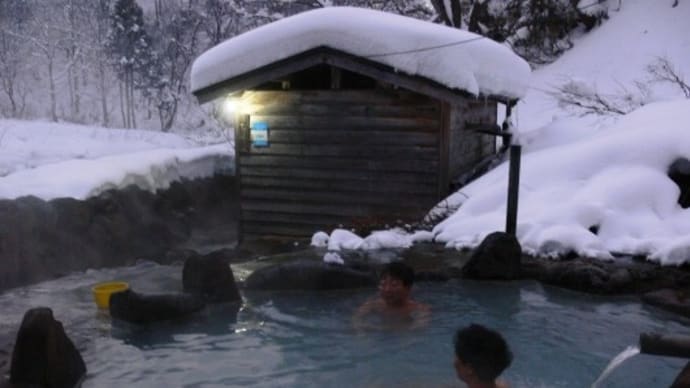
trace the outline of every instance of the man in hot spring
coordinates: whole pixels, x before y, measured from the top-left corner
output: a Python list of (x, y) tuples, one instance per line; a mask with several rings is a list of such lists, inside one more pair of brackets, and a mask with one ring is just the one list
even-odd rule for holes
[(422, 327), (428, 324), (431, 310), (428, 305), (413, 300), (410, 295), (415, 276), (412, 268), (402, 262), (393, 262), (386, 265), (383, 269), (378, 286), (379, 290), (378, 296), (369, 300), (359, 307), (353, 317), (353, 326), (357, 329), (413, 329)]

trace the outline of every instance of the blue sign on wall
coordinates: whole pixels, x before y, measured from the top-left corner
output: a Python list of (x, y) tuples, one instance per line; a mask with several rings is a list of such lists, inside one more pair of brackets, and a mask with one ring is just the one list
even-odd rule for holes
[(268, 123), (260, 121), (251, 124), (250, 132), (250, 136), (251, 144), (255, 147), (269, 147), (268, 127)]

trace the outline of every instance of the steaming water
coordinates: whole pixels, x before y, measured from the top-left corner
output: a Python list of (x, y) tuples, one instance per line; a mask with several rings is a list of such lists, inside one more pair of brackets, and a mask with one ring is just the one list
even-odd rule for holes
[(615, 369), (628, 359), (640, 353), (639, 347), (635, 346), (629, 346), (623, 351), (619, 354), (609, 363), (600, 376), (592, 385), (592, 388), (598, 387), (601, 382), (605, 380), (608, 376)]
[[(267, 293), (244, 293), (244, 304), (239, 312), (231, 305), (216, 305), (184, 322), (168, 323), (141, 328), (119, 323), (112, 323), (107, 313), (98, 311), (92, 300), (90, 286), (99, 281), (120, 279), (129, 281), (134, 289), (143, 292), (180, 291), (181, 267), (142, 263), (133, 267), (85, 272), (29, 287), (12, 290), (0, 295), (0, 336), (14, 333), (26, 309), (37, 306), (51, 307), (81, 351), (88, 368), (88, 375), (83, 387), (447, 387), (461, 386), (454, 377), (452, 338), (455, 329), (475, 321), (497, 329), (505, 335), (515, 354), (513, 365), (502, 376), (514, 387), (586, 387), (591, 385), (608, 362), (622, 348), (637, 341), (639, 333), (650, 331), (686, 335), (690, 333), (690, 322), (671, 314), (641, 305), (632, 297), (598, 297), (546, 287), (534, 282), (493, 283), (468, 281), (417, 285), (414, 291), (415, 298), (431, 305), (434, 312), (429, 327), (416, 331), (357, 333), (351, 328), (350, 318), (354, 309), (376, 291), (372, 290), (315, 293), (297, 292)], [(686, 362), (678, 359), (640, 355), (620, 365), (606, 378), (605, 387), (668, 387)], [(233, 267), (239, 274), (243, 268)]]

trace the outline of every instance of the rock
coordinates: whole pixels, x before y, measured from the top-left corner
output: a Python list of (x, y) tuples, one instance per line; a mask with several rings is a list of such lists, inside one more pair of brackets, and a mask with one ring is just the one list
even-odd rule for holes
[(612, 288), (622, 289), (629, 286), (633, 282), (632, 276), (630, 272), (627, 268), (617, 268), (612, 271), (609, 278), (609, 282)]
[(473, 252), (470, 259), (463, 268), (462, 273), (464, 277), (476, 279), (480, 279), (511, 280), (520, 278), (521, 274), (521, 260), (522, 252), (520, 244), (515, 237), (503, 232), (494, 232), (487, 236)]
[(224, 257), (225, 251), (220, 251), (203, 256), (198, 255), (189, 257), (184, 264), (182, 278), (184, 291), (188, 292), (200, 297), (209, 302), (229, 302), (242, 300), (231, 269)]
[(11, 333), (7, 332), (0, 332), (0, 388), (6, 387), (10, 386), (9, 380), (10, 368), (12, 354), (12, 350), (14, 346), (14, 340), (16, 336), (16, 332)]
[(254, 272), (245, 280), (245, 287), (249, 289), (272, 290), (321, 290), (344, 289), (368, 287), (372, 287), (378, 282), (371, 272), (362, 271), (342, 265), (333, 265), (317, 261), (298, 261), (265, 267)]
[(599, 293), (606, 293), (610, 285), (608, 282), (609, 277), (608, 272), (596, 265), (589, 263), (569, 262), (569, 263), (558, 266), (558, 270), (552, 273), (553, 279), (549, 282), (567, 288), (581, 291)]
[(415, 273), (415, 282), (444, 282), (450, 280), (450, 276), (444, 273), (436, 271), (419, 271)]
[(176, 264), (182, 265), (188, 259), (192, 257), (198, 256), (198, 254), (195, 250), (183, 248), (179, 249), (174, 249), (167, 251), (163, 257), (156, 260), (158, 262), (165, 265)]
[(28, 310), (24, 316), (15, 343), (10, 370), (10, 381), (14, 384), (26, 384), (58, 388), (72, 388), (86, 375), (86, 366), (80, 354), (65, 332), (61, 322), (55, 320), (51, 308), (40, 307)]
[(678, 158), (668, 168), (668, 177), (677, 184), (680, 190), (680, 194), (677, 202), (684, 208), (690, 207), (690, 161), (685, 158)]
[(165, 253), (177, 249), (214, 246), (226, 246), (235, 240), (237, 204), (234, 177), (215, 174), (211, 177), (173, 183), (169, 189), (159, 190), (155, 193), (134, 186), (104, 191), (85, 200), (62, 198), (47, 201), (34, 197), (22, 197), (15, 200), (0, 200), (0, 291), (56, 277), (72, 272), (95, 268), (130, 265), (140, 258), (155, 260), (174, 260), (184, 253), (167, 258)]
[(118, 292), (111, 295), (109, 309), (111, 317), (132, 323), (143, 324), (185, 317), (204, 308), (205, 304), (198, 298), (191, 295), (183, 294), (163, 294), (149, 295), (139, 294), (131, 290)]
[(690, 291), (684, 290), (663, 289), (646, 293), (641, 296), (642, 301), (651, 305), (688, 317), (690, 317)]
[(210, 258), (213, 258), (221, 260), (225, 263), (236, 263), (240, 262), (247, 261), (247, 259), (242, 257), (243, 253), (241, 250), (235, 249), (225, 248), (215, 250), (203, 256)]

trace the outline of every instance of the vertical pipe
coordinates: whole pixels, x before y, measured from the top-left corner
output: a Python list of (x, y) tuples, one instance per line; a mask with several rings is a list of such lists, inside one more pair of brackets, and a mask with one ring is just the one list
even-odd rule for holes
[(510, 145), (510, 157), (508, 191), (508, 196), (506, 218), (506, 233), (515, 236), (516, 234), (517, 214), (518, 208), (518, 194), (520, 169), (521, 149), (521, 145)]

